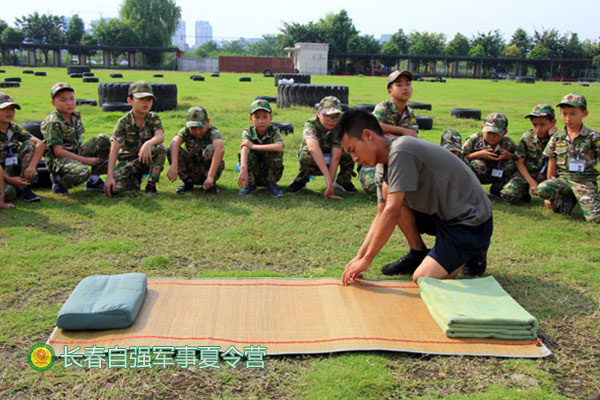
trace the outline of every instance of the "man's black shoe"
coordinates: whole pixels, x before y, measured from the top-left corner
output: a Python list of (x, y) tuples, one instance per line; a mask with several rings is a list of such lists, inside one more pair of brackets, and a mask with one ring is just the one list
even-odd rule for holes
[(556, 200), (552, 203), (553, 211), (560, 214), (571, 215), (573, 209), (576, 203), (576, 199), (571, 195), (563, 195), (561, 199)]
[(157, 195), (158, 193), (156, 187), (156, 183), (149, 181), (148, 181), (146, 186), (145, 189), (145, 193), (151, 195)]
[(334, 187), (343, 191), (343, 192), (350, 193), (357, 193), (358, 191), (354, 185), (350, 182), (341, 183), (336, 181), (334, 185)]
[(175, 193), (182, 194), (182, 195), (188, 192), (193, 190), (193, 184), (188, 182), (182, 182), (177, 188)]
[(397, 261), (385, 265), (381, 268), (381, 272), (385, 275), (412, 274), (418, 267), (429, 252), (429, 249), (419, 250), (410, 249), (409, 253), (408, 253)]
[(473, 259), (465, 263), (464, 268), (463, 266), (462, 274), (473, 277), (481, 277), (485, 273), (487, 265), (487, 248), (482, 251), (480, 255)]
[(68, 190), (62, 185), (62, 182), (59, 175), (54, 175), (52, 176), (51, 177), (52, 185), (52, 189), (53, 193), (58, 194), (68, 194)]
[(307, 184), (299, 181), (297, 181), (296, 180), (292, 182), (286, 190), (286, 193), (295, 194), (299, 192), (304, 189), (305, 189), (306, 185)]
[(40, 201), (40, 199), (38, 195), (31, 191), (32, 190), (28, 187), (22, 187), (24, 188), (18, 190), (18, 195), (22, 197), (24, 201), (29, 202), (35, 202)]
[(502, 199), (501, 193), (499, 189), (492, 186), (489, 191), (489, 197), (491, 198)]
[(521, 197), (521, 201), (525, 202), (526, 203), (530, 203), (532, 202), (532, 198), (530, 194), (529, 193), (525, 194), (525, 195)]

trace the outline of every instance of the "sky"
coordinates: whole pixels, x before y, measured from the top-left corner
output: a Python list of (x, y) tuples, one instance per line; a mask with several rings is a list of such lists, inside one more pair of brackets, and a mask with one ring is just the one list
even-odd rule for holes
[[(264, 34), (277, 34), (285, 22), (306, 23), (310, 21), (317, 21), (328, 13), (336, 13), (345, 8), (360, 34), (370, 34), (379, 39), (382, 34), (392, 34), (401, 28), (406, 33), (421, 31), (444, 33), (449, 41), (458, 31), (470, 38), (480, 32), (487, 32), (498, 29), (508, 42), (516, 28), (521, 27), (531, 34), (536, 30), (556, 28), (560, 33), (577, 32), (580, 40), (589, 39), (596, 41), (600, 36), (598, 17), (600, 13), (600, 3), (596, 0), (582, 0), (572, 3), (554, 0), (506, 0), (502, 1), (442, 0), (417, 1), (381, 0), (374, 2), (351, 0), (309, 0), (256, 3), (250, 6), (247, 0), (202, 1), (194, 0), (174, 0), (182, 9), (182, 18), (186, 23), (188, 44), (193, 44), (194, 24), (195, 20), (206, 20), (213, 26), (213, 38), (229, 40), (260, 37)], [(35, 12), (68, 16), (79, 14), (86, 24), (95, 19), (117, 17), (123, 0), (80, 1), (55, 0), (41, 4), (40, 0), (19, 0), (8, 7), (4, 6), (0, 18), (13, 26), (15, 18)]]

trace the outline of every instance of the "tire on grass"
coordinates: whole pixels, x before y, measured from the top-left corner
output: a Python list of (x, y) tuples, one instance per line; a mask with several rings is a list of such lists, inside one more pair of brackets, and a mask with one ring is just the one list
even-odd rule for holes
[(69, 76), (72, 78), (81, 78), (83, 77), (82, 73), (71, 73)]
[(123, 75), (120, 73), (111, 73), (110, 76), (112, 78), (123, 78)]
[(39, 72), (35, 72), (34, 75), (35, 76), (47, 76), (47, 73), (44, 71), (37, 71)]
[(251, 77), (240, 77), (239, 80), (239, 82), (251, 82)]
[(127, 103), (119, 102), (114, 102), (112, 103), (104, 103), (102, 106), (102, 110), (105, 112), (111, 112), (116, 111), (123, 112), (127, 112), (131, 110), (131, 105)]
[(269, 102), (270, 103), (276, 103), (277, 101), (277, 97), (275, 96), (257, 96), (256, 95), (255, 100), (265, 100)]
[(23, 80), (19, 77), (7, 77), (6, 79), (5, 77), (5, 82), (20, 82)]
[(8, 81), (10, 82), (0, 82), (0, 88), (18, 88), (20, 87), (20, 83), (18, 82), (12, 82)]
[(84, 105), (97, 106), (97, 101), (93, 99), (76, 99), (76, 105)]
[(433, 120), (431, 117), (425, 116), (416, 116), (416, 120), (419, 128), (421, 130), (431, 130), (433, 126)]
[(91, 72), (91, 68), (87, 66), (83, 66), (71, 65), (72, 66), (67, 66), (67, 74), (76, 73)]
[(294, 128), (292, 124), (291, 123), (283, 122), (275, 122), (275, 121), (271, 123), (276, 126), (280, 129), (280, 131), (286, 135), (291, 134), (294, 132)]
[(83, 82), (88, 82), (90, 83), (97, 82), (95, 83), (99, 82), (99, 78), (97, 77), (85, 77), (81, 80), (83, 80)]
[(29, 121), (25, 121), (21, 124), (22, 128), (37, 138), (41, 140), (44, 140), (43, 135), (41, 132), (41, 126), (42, 120), (31, 120)]
[(411, 102), (407, 104), (409, 108), (414, 109), (428, 110), (432, 110), (432, 105), (428, 103), (412, 102)]
[(460, 108), (453, 108), (451, 111), (451, 116), (462, 119), (471, 119), (480, 120), (481, 118), (481, 110), (474, 109)]
[(94, 75), (94, 73), (90, 72), (83, 72), (82, 75), (84, 77), (93, 77)]
[(221, 75), (218, 73), (213, 73), (212, 72), (211, 77), (218, 77)]
[(353, 106), (354, 109), (367, 111), (368, 112), (372, 112), (374, 109), (376, 105), (377, 104), (360, 103)]
[(162, 74), (154, 74), (153, 77), (161, 78), (165, 76)]
[(46, 164), (44, 160), (40, 160), (40, 161), (36, 167), (37, 175), (37, 182), (31, 186), (34, 188), (46, 188), (50, 189), (52, 186), (52, 184), (49, 171)]
[(34, 74), (34, 71), (32, 70), (23, 70), (22, 73), (25, 74)]

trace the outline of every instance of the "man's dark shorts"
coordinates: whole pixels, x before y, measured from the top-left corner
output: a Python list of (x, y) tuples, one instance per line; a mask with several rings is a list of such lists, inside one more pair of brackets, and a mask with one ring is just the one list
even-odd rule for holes
[(458, 225), (450, 225), (436, 216), (424, 214), (413, 210), (415, 217), (417, 227), (420, 233), (426, 233), (430, 235), (436, 236), (435, 246), (430, 250), (428, 255), (433, 258), (450, 274), (465, 263), (481, 256), (482, 251), (486, 250), (489, 246), (493, 230), (493, 218), (491, 217), (485, 222), (477, 226)]

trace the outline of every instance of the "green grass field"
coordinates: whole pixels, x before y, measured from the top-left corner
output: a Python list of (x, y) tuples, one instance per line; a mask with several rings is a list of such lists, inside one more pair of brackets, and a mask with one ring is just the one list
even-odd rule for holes
[[(527, 205), (514, 206), (495, 200), (495, 229), (488, 257), (488, 270), (521, 305), (539, 318), (541, 334), (554, 356), (537, 360), (434, 356), (379, 352), (360, 352), (313, 356), (268, 357), (265, 370), (230, 369), (210, 370), (187, 369), (113, 370), (64, 369), (59, 361), (48, 371), (39, 374), (28, 366), (25, 354), (34, 343), (45, 342), (53, 329), (57, 312), (79, 280), (89, 275), (142, 272), (151, 277), (227, 277), (260, 276), (310, 277), (339, 276), (360, 245), (376, 211), (374, 200), (362, 191), (341, 201), (324, 200), (321, 194), (325, 187), (322, 177), (314, 179), (303, 194), (273, 200), (264, 190), (249, 198), (238, 198), (235, 168), (242, 129), (249, 125), (248, 107), (256, 95), (276, 95), (273, 79), (250, 73), (253, 82), (238, 82), (239, 74), (226, 74), (200, 82), (189, 81), (190, 73), (164, 71), (164, 78), (152, 78), (153, 71), (124, 71), (124, 82), (140, 79), (178, 84), (178, 109), (161, 113), (166, 145), (183, 125), (187, 107), (201, 104), (224, 136), (226, 168), (220, 180), (221, 196), (203, 196), (199, 191), (183, 196), (175, 194), (177, 183), (168, 183), (165, 170), (158, 185), (159, 197), (131, 194), (110, 198), (75, 187), (67, 197), (55, 195), (49, 190), (37, 190), (43, 201), (29, 205), (17, 200), (15, 210), (0, 210), (0, 357), (0, 398), (320, 398), (587, 399), (600, 394), (600, 228), (584, 222), (578, 206), (571, 218), (545, 211), (539, 198)], [(416, 112), (434, 117), (434, 130), (421, 132), (419, 137), (437, 143), (444, 129), (457, 128), (464, 137), (478, 131), (481, 122), (450, 118), (450, 108), (461, 107), (504, 112), (509, 120), (509, 135), (516, 141), (530, 125), (523, 117), (538, 102), (558, 103), (563, 95), (573, 90), (587, 96), (590, 114), (584, 122), (591, 128), (600, 129), (600, 93), (598, 85), (584, 87), (554, 83), (518, 84), (512, 81), (449, 80), (445, 83), (414, 82), (414, 101), (433, 103), (433, 110)], [(22, 107), (15, 122), (42, 119), (51, 111), (49, 93), (52, 83), (65, 80), (75, 86), (77, 98), (97, 98), (97, 85), (69, 78), (65, 69), (46, 69), (48, 77), (23, 75), (18, 67), (3, 67), (7, 72), (0, 77), (21, 76), (23, 81), (20, 89), (5, 89)], [(294, 123), (295, 133), (285, 137), (285, 169), (281, 184), (286, 188), (298, 171), (296, 160), (304, 121), (315, 113), (308, 107), (274, 109), (274, 120)], [(387, 98), (385, 78), (312, 76), (312, 83), (350, 86), (350, 104), (379, 102)], [(99, 107), (81, 106), (87, 139), (99, 133), (110, 134), (121, 113), (103, 113)], [(408, 251), (401, 232), (395, 232), (364, 277), (382, 279), (378, 268)], [(109, 71), (96, 70), (101, 81), (110, 81)], [(425, 237), (427, 245), (433, 244), (433, 237)]]

